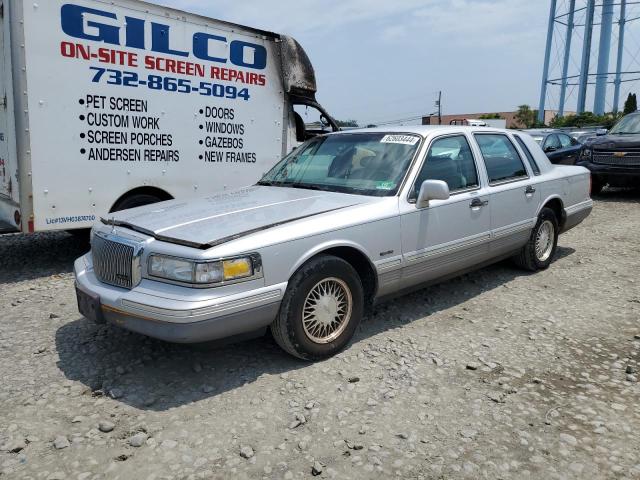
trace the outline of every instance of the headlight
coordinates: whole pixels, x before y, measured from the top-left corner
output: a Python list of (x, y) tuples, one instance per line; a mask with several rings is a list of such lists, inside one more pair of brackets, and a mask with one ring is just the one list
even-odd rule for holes
[(175, 258), (155, 255), (150, 257), (149, 264), (149, 271), (150, 275), (162, 278), (184, 282), (194, 283), (194, 263), (186, 260), (182, 260)]
[(225, 259), (209, 262), (200, 262), (161, 255), (150, 255), (148, 263), (148, 272), (151, 276), (184, 283), (204, 285), (222, 284), (228, 282), (253, 279), (261, 276), (261, 263), (259, 255), (255, 254), (247, 256), (229, 259)]
[(581, 158), (586, 159), (591, 159), (593, 155), (593, 153), (592, 149), (588, 148), (583, 148), (582, 152), (581, 153)]

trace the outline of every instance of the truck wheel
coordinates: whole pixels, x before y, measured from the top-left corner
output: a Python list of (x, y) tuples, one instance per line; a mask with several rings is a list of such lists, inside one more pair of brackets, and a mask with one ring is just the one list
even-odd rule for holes
[(330, 357), (344, 349), (352, 337), (363, 316), (364, 293), (361, 281), (355, 269), (348, 262), (333, 256), (322, 256), (311, 260), (297, 271), (290, 280), (278, 316), (271, 326), (271, 331), (275, 340), (282, 349), (294, 356), (306, 360), (318, 360)]
[(596, 177), (592, 176), (591, 191), (591, 195), (598, 195), (601, 193), (605, 186), (604, 182)]
[(163, 200), (153, 195), (147, 194), (134, 194), (119, 201), (113, 208), (111, 212), (116, 212), (129, 209), (147, 205), (157, 203), (163, 201)]
[(559, 230), (558, 221), (554, 212), (549, 208), (543, 208), (538, 218), (537, 224), (532, 231), (530, 238), (528, 242), (514, 259), (517, 265), (522, 268), (531, 271), (535, 271), (547, 269), (553, 260), (556, 252), (558, 239)]

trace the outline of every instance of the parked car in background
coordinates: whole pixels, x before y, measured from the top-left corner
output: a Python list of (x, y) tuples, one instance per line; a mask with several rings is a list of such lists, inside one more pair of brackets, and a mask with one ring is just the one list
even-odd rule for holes
[(606, 128), (600, 127), (587, 127), (585, 128), (569, 130), (565, 130), (565, 133), (567, 133), (572, 137), (577, 140), (581, 143), (584, 143), (587, 139), (592, 138), (599, 136), (605, 135), (609, 132)]
[(592, 174), (593, 193), (598, 193), (607, 185), (614, 187), (640, 187), (640, 111), (623, 117), (606, 135), (588, 139), (582, 148), (577, 164), (588, 168)]
[(527, 131), (541, 147), (551, 162), (555, 164), (573, 165), (577, 160), (581, 150), (581, 144), (574, 138), (568, 134), (561, 131), (553, 130), (529, 130)]
[(170, 201), (111, 214), (92, 230), (92, 251), (74, 262), (79, 310), (96, 322), (108, 322), (153, 337), (175, 342), (201, 342), (270, 328), (278, 344), (291, 355), (310, 360), (329, 357), (347, 346), (366, 310), (375, 300), (511, 257), (523, 268), (532, 271), (548, 268), (554, 257), (559, 235), (581, 223), (591, 211), (589, 170), (574, 166), (553, 167), (529, 135), (498, 129), (450, 126), (360, 130), (326, 135), (308, 141), (282, 160), (254, 186), (190, 201)]

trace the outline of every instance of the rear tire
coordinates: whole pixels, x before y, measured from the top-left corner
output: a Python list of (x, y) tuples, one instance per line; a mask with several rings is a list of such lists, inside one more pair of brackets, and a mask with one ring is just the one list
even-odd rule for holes
[(271, 326), (272, 335), (280, 347), (288, 353), (303, 360), (319, 360), (331, 357), (345, 348), (353, 336), (363, 316), (364, 294), (360, 277), (354, 268), (347, 262), (337, 257), (325, 255), (312, 259), (300, 268), (292, 277), (282, 302), (278, 316)]
[(556, 254), (559, 231), (558, 219), (552, 209), (544, 207), (540, 213), (536, 225), (531, 233), (530, 239), (517, 256), (514, 257), (514, 261), (519, 267), (532, 272), (547, 269), (552, 262)]
[(111, 212), (118, 212), (120, 211), (138, 207), (156, 203), (163, 201), (162, 199), (153, 195), (147, 194), (134, 194), (119, 201), (113, 208)]

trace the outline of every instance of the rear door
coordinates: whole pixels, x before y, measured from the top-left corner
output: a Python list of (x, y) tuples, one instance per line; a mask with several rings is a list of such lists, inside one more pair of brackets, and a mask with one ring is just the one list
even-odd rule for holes
[(495, 256), (510, 252), (524, 245), (529, 237), (531, 230), (535, 224), (540, 194), (512, 140), (507, 134), (497, 133), (475, 133), (475, 137), (486, 167), (489, 185), (491, 208), (491, 226), (492, 232), (491, 253)]
[(9, 14), (9, 2), (0, 0), (0, 129), (0, 199), (17, 201), (18, 197), (17, 184), (17, 172), (15, 142), (15, 132), (12, 101), (13, 97), (10, 41)]

